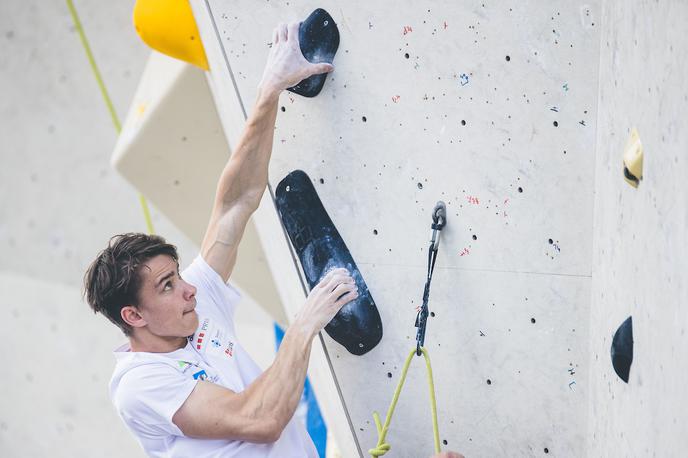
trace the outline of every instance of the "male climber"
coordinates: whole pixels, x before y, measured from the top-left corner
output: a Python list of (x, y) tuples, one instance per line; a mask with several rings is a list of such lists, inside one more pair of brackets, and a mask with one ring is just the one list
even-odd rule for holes
[(86, 299), (93, 310), (103, 314), (128, 336), (127, 344), (115, 350), (116, 366), (110, 384), (110, 394), (118, 414), (151, 457), (317, 457), (317, 452), (303, 425), (293, 417), (302, 393), (313, 338), (334, 316), (340, 308), (358, 296), (355, 283), (345, 268), (330, 271), (311, 292), (285, 335), (274, 362), (263, 373), (236, 340), (233, 317), (240, 295), (227, 283), (235, 264), (238, 246), (249, 218), (258, 206), (267, 184), (278, 98), (281, 91), (312, 75), (333, 71), (333, 65), (308, 63), (301, 53), (298, 41), (299, 23), (279, 25), (274, 31), (273, 43), (259, 88), (257, 100), (240, 139), (219, 180), (212, 212), (199, 255), (180, 276), (177, 249), (160, 237), (133, 233), (115, 236), (87, 269), (84, 280)]

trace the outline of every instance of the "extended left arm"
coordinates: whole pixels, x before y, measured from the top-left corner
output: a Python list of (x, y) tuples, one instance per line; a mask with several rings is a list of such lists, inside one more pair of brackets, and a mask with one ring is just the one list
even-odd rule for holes
[(201, 254), (208, 264), (227, 282), (235, 264), (239, 244), (250, 216), (257, 209), (268, 181), (268, 164), (271, 156), (278, 99), (282, 90), (294, 85), (310, 75), (332, 71), (333, 67), (329, 64), (310, 64), (303, 56), (300, 50), (298, 39), (299, 23), (281, 24), (275, 29), (273, 36), (273, 44), (259, 88), (256, 104), (248, 119), (241, 137), (223, 171), (219, 180), (211, 217), (201, 247)]

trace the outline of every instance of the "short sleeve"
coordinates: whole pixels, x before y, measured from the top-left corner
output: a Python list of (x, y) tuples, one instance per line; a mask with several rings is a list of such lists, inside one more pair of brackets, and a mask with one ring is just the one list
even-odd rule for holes
[(129, 426), (137, 430), (144, 436), (149, 437), (163, 435), (183, 436), (183, 432), (173, 423), (172, 418), (189, 396), (197, 384), (197, 380), (187, 376), (165, 363), (154, 363), (141, 365), (130, 369), (121, 379), (113, 400), (118, 412)]
[(233, 319), (235, 309), (241, 298), (240, 293), (232, 286), (225, 282), (222, 278), (199, 254), (194, 260), (181, 274), (183, 279), (197, 288), (197, 296), (198, 300), (208, 304), (220, 313), (231, 322)]

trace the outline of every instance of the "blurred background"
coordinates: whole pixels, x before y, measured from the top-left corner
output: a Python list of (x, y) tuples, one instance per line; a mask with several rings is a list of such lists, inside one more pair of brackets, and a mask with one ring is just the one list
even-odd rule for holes
[[(82, 277), (88, 265), (113, 234), (134, 231), (147, 232), (137, 192), (109, 165), (117, 134), (64, 0), (36, 1), (4, 0), (0, 1), (0, 88), (0, 160), (0, 331), (7, 343), (0, 350), (3, 367), (0, 387), (0, 457), (135, 457), (144, 455), (134, 438), (129, 434), (111, 406), (107, 389), (114, 361), (111, 351), (125, 340), (119, 330), (101, 316), (95, 316), (82, 297)], [(77, 0), (73, 1), (118, 116), (123, 123), (150, 51), (136, 35), (131, 19), (134, 0), (115, 1)], [(239, 311), (239, 336), (262, 367), (268, 365), (274, 352), (274, 332), (270, 318), (246, 299)], [(151, 205), (152, 221), (156, 232), (178, 246), (183, 268), (194, 258), (199, 249)]]

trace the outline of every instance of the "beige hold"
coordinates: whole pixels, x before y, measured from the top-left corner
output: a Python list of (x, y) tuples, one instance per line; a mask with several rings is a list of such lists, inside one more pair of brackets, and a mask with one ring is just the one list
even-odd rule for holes
[(637, 131), (634, 127), (631, 132), (631, 135), (626, 145), (623, 158), (624, 168), (624, 180), (634, 187), (637, 188), (642, 179), (643, 163), (643, 148)]

